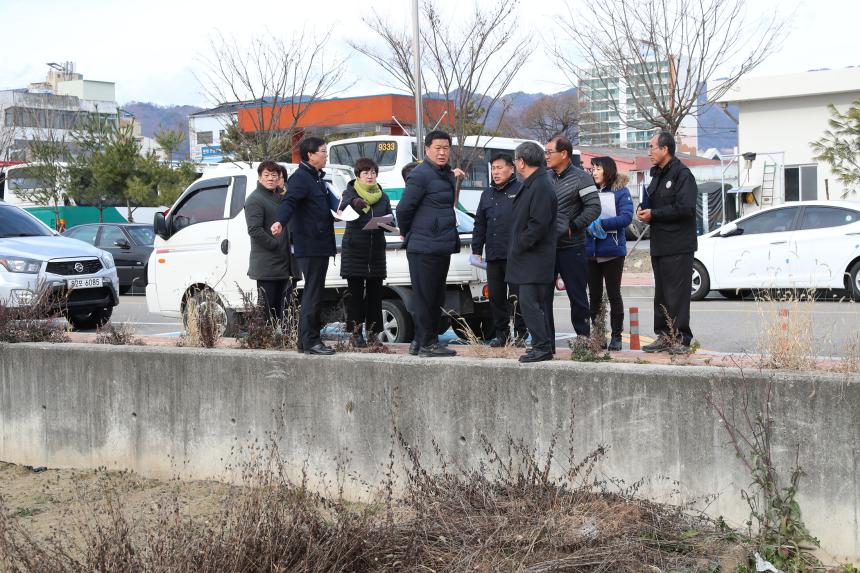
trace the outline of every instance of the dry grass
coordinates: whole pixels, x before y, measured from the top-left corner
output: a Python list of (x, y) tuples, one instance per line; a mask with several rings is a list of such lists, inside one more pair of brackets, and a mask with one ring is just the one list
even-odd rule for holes
[(796, 370), (808, 370), (815, 369), (817, 365), (817, 350), (821, 345), (813, 330), (813, 314), (816, 296), (814, 291), (791, 291), (778, 295), (763, 293), (756, 296), (761, 327), (758, 339), (758, 351), (762, 367), (766, 368)]
[(112, 321), (97, 329), (95, 344), (126, 345), (145, 345), (142, 340), (134, 336), (134, 329), (126, 324), (121, 324), (117, 327)]
[(749, 547), (725, 525), (679, 507), (653, 503), (635, 497), (635, 487), (623, 491), (595, 482), (595, 466), (607, 453), (601, 446), (580, 461), (569, 459), (564, 469), (554, 459), (555, 440), (543, 458), (523, 444), (510, 439), (498, 448), (482, 438), (485, 460), (476, 471), (455, 469), (443, 459), (438, 473), (423, 467), (420, 454), (394, 428), (391, 461), (396, 447), (407, 455), (403, 495), (393, 496), (393, 460), (380, 487), (388, 501), (367, 505), (349, 504), (308, 490), (306, 475), (297, 484), (286, 478), (287, 471), (274, 445), (241, 467), (242, 485), (211, 492), (218, 498), (210, 512), (191, 516), (179, 482), (165, 492), (145, 516), (127, 511), (122, 492), (107, 473), (98, 482), (99, 494), (81, 492), (91, 502), (44, 540), (31, 536), (24, 525), (27, 520), (6, 508), (0, 511), (0, 563), (8, 572), (141, 572), (145, 571), (262, 572), (528, 571), (533, 573), (555, 571), (631, 573), (645, 571), (711, 571), (746, 559)]
[(187, 302), (187, 319), (185, 323), (185, 334), (179, 338), (176, 345), (187, 347), (199, 347), (212, 348), (216, 346), (224, 331), (224, 326), (221, 321), (216, 310), (217, 300), (217, 295), (208, 290), (200, 293), (200, 298), (190, 298)]
[(251, 294), (240, 290), (243, 299), (242, 324), (244, 332), (239, 338), (240, 347), (248, 349), (263, 349), (292, 350), (297, 349), (299, 338), (298, 328), (299, 318), (299, 306), (297, 297), (294, 289), (285, 307), (283, 320), (272, 321), (265, 306), (259, 303), (262, 299), (262, 295), (258, 295), (258, 303), (255, 303)]
[[(56, 343), (65, 342), (69, 340), (65, 326), (54, 319), (58, 315), (57, 311), (52, 310), (51, 300), (47, 294), (38, 297), (30, 306), (10, 307), (0, 300), (0, 342), (14, 343), (23, 342), (49, 342)], [(37, 289), (41, 292), (46, 293), (45, 289)]]

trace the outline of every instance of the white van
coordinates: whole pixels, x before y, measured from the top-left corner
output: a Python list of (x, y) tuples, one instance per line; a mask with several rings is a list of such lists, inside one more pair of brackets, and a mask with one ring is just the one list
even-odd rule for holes
[[(250, 167), (225, 164), (208, 172), (188, 187), (166, 214), (157, 213), (154, 220), (155, 242), (148, 266), (147, 303), (150, 312), (170, 317), (185, 319), (189, 300), (207, 291), (216, 294), (228, 334), (238, 323), (243, 306), (242, 292), (256, 294), (256, 282), (247, 276), (250, 248), (250, 240), (243, 212), (245, 199), (257, 186), (257, 163)], [(472, 218), (458, 211), (458, 225), (463, 245), (460, 252), (452, 256), (448, 277), (445, 308), (463, 317), (474, 331), (491, 336), (492, 324), (487, 296), (485, 271), (470, 265)], [(383, 317), (385, 342), (410, 342), (413, 335), (413, 323), (407, 311), (412, 295), (406, 255), (398, 236), (388, 234), (388, 277), (384, 283)], [(329, 265), (325, 289), (323, 321), (327, 323), (344, 322), (343, 298), (347, 282), (340, 277), (340, 254)], [(327, 181), (338, 196), (352, 177), (352, 168), (330, 164), (325, 169)], [(345, 223), (337, 222), (335, 231), (339, 251)], [(296, 164), (283, 164), (291, 174), (296, 168)]]

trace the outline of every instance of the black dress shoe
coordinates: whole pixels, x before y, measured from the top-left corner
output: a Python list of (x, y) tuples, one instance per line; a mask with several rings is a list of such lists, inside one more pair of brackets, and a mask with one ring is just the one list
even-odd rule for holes
[(308, 354), (318, 355), (322, 355), (326, 356), (335, 354), (335, 350), (321, 343), (319, 343), (304, 351)]
[(367, 344), (366, 340), (362, 334), (357, 334), (359, 335), (354, 336), (352, 342), (353, 340), (353, 345), (357, 348), (366, 348)]
[(422, 357), (447, 357), (456, 356), (456, 352), (448, 347), (437, 344), (432, 344), (434, 345), (420, 348), (418, 355)]
[(413, 340), (410, 344), (409, 349), (408, 351), (410, 355), (417, 356), (419, 353), (420, 348), (419, 344), (417, 340)]
[(518, 360), (521, 363), (531, 363), (552, 360), (553, 356), (551, 352), (546, 352), (538, 353), (533, 351), (520, 356)]
[(622, 340), (620, 335), (612, 335), (612, 336), (607, 348), (610, 351), (622, 351)]
[(488, 346), (496, 348), (503, 347), (507, 345), (508, 341), (506, 338), (499, 337), (495, 337), (488, 342)]

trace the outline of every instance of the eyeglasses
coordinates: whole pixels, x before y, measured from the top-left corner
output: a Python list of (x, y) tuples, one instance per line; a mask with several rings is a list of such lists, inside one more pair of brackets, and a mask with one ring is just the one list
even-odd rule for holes
[(555, 150), (545, 150), (545, 156), (550, 156), (554, 153), (561, 153), (561, 151)]
[(359, 173), (360, 178), (361, 177), (374, 177), (378, 175), (379, 174), (375, 171), (363, 171)]
[(328, 151), (325, 149), (320, 149), (314, 152), (315, 153), (321, 153), (327, 155), (328, 155)]

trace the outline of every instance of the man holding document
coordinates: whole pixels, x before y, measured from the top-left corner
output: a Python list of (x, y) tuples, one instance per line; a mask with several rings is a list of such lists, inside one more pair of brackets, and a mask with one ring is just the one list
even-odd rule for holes
[[(371, 158), (359, 158), (354, 165), (355, 179), (349, 182), (340, 202), (340, 217), (347, 222), (342, 244), (340, 276), (348, 281), (348, 294), (346, 299), (347, 329), (356, 347), (367, 347), (367, 340), (382, 332), (382, 284), (387, 275), (385, 229), (379, 224), (392, 219), (391, 200), (376, 182), (379, 166)], [(363, 330), (368, 334), (366, 340)]]
[(486, 266), (489, 295), (489, 302), (494, 324), (495, 336), (488, 344), (492, 347), (503, 347), (511, 340), (510, 324), (512, 309), (515, 325), (515, 344), (522, 345), (526, 335), (526, 327), (521, 314), (518, 300), (511, 309), (508, 295), (518, 296), (518, 286), (513, 284), (508, 285), (505, 280), (510, 233), (513, 199), (523, 185), (516, 178), (513, 158), (508, 153), (496, 153), (490, 160), (492, 183), (482, 194), (475, 215), (472, 239), (473, 264)]

